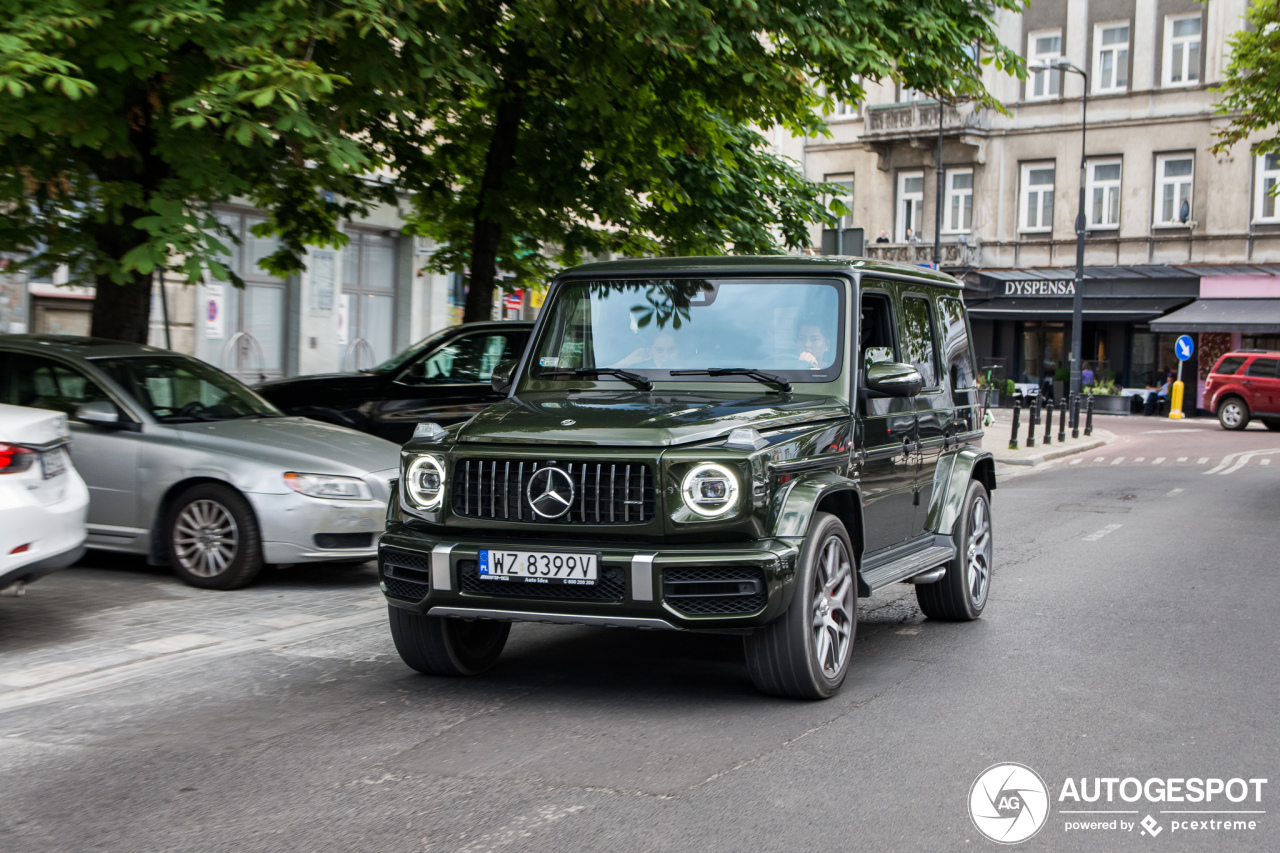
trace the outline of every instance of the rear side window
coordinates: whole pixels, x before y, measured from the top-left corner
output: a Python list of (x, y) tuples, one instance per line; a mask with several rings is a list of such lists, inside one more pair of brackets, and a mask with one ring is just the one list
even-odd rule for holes
[(1264, 378), (1280, 378), (1278, 371), (1280, 367), (1280, 359), (1270, 358), (1255, 358), (1246, 371), (1246, 375), (1253, 377)]
[(1212, 372), (1216, 374), (1227, 375), (1234, 375), (1244, 363), (1246, 358), (1242, 356), (1229, 356), (1223, 358), (1213, 370)]
[(935, 342), (937, 336), (929, 299), (919, 296), (905, 296), (902, 301), (903, 307), (903, 314), (900, 325), (900, 339), (902, 343), (902, 354), (905, 361), (916, 367), (923, 379), (924, 388), (935, 388), (939, 386)]
[(946, 366), (949, 383), (953, 393), (972, 388), (975, 384), (976, 373), (974, 367), (964, 309), (960, 300), (950, 297), (942, 297), (938, 301), (943, 344), (943, 361)]

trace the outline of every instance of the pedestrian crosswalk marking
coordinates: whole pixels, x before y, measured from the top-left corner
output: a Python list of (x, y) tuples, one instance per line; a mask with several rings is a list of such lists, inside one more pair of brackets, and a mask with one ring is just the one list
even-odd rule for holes
[(1261, 465), (1265, 466), (1270, 464), (1271, 460), (1268, 458), (1264, 458), (1260, 460), (1260, 465)]
[(1179, 463), (1188, 461), (1188, 457), (1178, 457), (1177, 460)]
[(1112, 532), (1123, 526), (1120, 524), (1111, 524), (1087, 536), (1083, 537), (1084, 541), (1097, 541)]
[(1124, 461), (1125, 457), (1122, 456), (1114, 458), (1110, 464), (1115, 465), (1121, 464)]
[(1133, 462), (1138, 463), (1143, 462), (1145, 461), (1145, 457), (1136, 457)]
[(1079, 464), (1084, 460), (1082, 460), (1078, 458), (1076, 459), (1071, 460), (1069, 464), (1074, 465)]
[(1205, 464), (1209, 461), (1209, 457), (1205, 456), (1199, 458), (1196, 464)]
[(1154, 459), (1152, 464), (1158, 465), (1164, 462), (1166, 458), (1164, 457), (1158, 457)]
[(1095, 463), (1099, 463), (1105, 461), (1106, 457), (1102, 456), (1101, 456), (1094, 458), (1092, 461)]

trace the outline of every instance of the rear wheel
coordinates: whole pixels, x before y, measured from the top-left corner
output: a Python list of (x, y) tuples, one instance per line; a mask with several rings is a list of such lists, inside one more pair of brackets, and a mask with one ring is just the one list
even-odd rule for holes
[(506, 643), (511, 627), (510, 622), (501, 622), (433, 617), (414, 613), (389, 604), (390, 628), (397, 651), (406, 664), (423, 674), (452, 677), (476, 675), (488, 669), (496, 663)]
[(1248, 425), (1250, 418), (1248, 407), (1243, 400), (1237, 397), (1229, 397), (1220, 404), (1218, 410), (1218, 418), (1222, 427), (1227, 430), (1235, 431), (1244, 429)]
[(980, 481), (970, 480), (961, 514), (952, 533), (958, 554), (948, 565), (943, 577), (933, 583), (916, 585), (916, 595), (921, 610), (928, 618), (950, 621), (972, 621), (980, 616), (987, 601), (992, 572), (993, 537), (988, 492)]
[(780, 618), (745, 638), (746, 661), (753, 683), (764, 693), (798, 699), (824, 699), (837, 692), (847, 675), (856, 628), (856, 586), (851, 544), (844, 526), (837, 517), (824, 513), (816, 513), (807, 536), (790, 606)]
[(251, 507), (240, 493), (228, 486), (215, 483), (206, 483), (192, 487), (178, 496), (171, 509), (166, 527), (166, 545), (173, 570), (184, 582), (197, 587), (222, 590), (234, 589), (251, 583), (259, 573), (263, 564), (259, 529)]

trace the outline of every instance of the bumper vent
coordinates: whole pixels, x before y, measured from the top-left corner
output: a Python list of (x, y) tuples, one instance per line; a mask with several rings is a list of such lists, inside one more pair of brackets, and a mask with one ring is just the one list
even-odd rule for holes
[(458, 565), (462, 588), (464, 592), (495, 596), (535, 599), (610, 601), (620, 601), (625, 595), (624, 569), (617, 566), (601, 566), (599, 578), (595, 586), (543, 584), (508, 581), (481, 580), (478, 571), (478, 562), (474, 560), (460, 560)]
[[(453, 474), (452, 509), (454, 514), (461, 517), (547, 524), (638, 524), (652, 521), (656, 512), (654, 476), (649, 466), (642, 463), (553, 462), (471, 458), (457, 460)], [(528, 496), (530, 482), (538, 469), (554, 467), (567, 476), (573, 487), (568, 510), (560, 516), (551, 519), (535, 513)], [(557, 475), (554, 482), (563, 489), (566, 481)]]
[(314, 535), (313, 540), (317, 547), (327, 549), (366, 549), (372, 546), (373, 533), (367, 532), (361, 533), (319, 533)]
[(428, 556), (406, 552), (390, 550), (384, 550), (379, 554), (380, 572), (389, 594), (399, 598), (420, 602), (430, 590), (430, 565)]
[(692, 616), (715, 615), (739, 615), (757, 612), (765, 606), (767, 593), (762, 570), (754, 567), (692, 567), (668, 568), (663, 571), (663, 598), (668, 605), (683, 614)]

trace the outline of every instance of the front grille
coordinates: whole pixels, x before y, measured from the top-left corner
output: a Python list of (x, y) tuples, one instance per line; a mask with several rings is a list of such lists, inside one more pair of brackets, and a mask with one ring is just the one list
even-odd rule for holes
[[(640, 463), (618, 463), (529, 461), (474, 459), (459, 460), (455, 465), (451, 507), (455, 515), (463, 517), (549, 524), (637, 524), (650, 521), (655, 517), (656, 503), (653, 472), (647, 465)], [(528, 498), (529, 483), (537, 470), (553, 466), (568, 475), (573, 484), (573, 495), (567, 512), (555, 519), (536, 514)]]
[(753, 613), (763, 608), (768, 597), (762, 570), (756, 567), (724, 567), (692, 567), (668, 568), (663, 570), (663, 596), (666, 603), (674, 609), (686, 615), (724, 615)]
[(415, 601), (421, 601), (430, 590), (430, 556), (415, 553), (384, 549), (379, 556), (382, 577), (390, 595)]
[(458, 564), (462, 590), (466, 592), (497, 596), (537, 599), (612, 601), (621, 600), (625, 594), (624, 570), (617, 566), (601, 566), (597, 584), (593, 586), (543, 584), (507, 581), (480, 580), (477, 560), (460, 560)]

